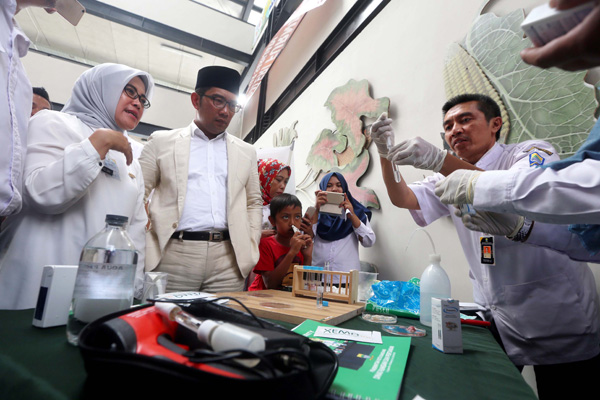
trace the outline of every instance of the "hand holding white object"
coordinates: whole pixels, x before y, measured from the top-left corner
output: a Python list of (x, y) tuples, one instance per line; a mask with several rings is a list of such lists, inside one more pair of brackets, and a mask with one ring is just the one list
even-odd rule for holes
[(389, 152), (387, 157), (393, 164), (400, 165), (411, 165), (417, 168), (439, 172), (443, 165), (447, 152), (433, 145), (420, 137), (415, 137), (410, 139), (401, 141), (398, 145), (394, 146)]
[(387, 112), (383, 112), (379, 117), (376, 122), (372, 124), (370, 131), (371, 138), (376, 145), (380, 156), (385, 158), (388, 154), (388, 149), (394, 145), (394, 140), (395, 134), (391, 124), (394, 121), (388, 117)]
[(456, 170), (444, 179), (436, 183), (435, 190), (435, 194), (439, 197), (441, 202), (445, 204), (473, 204), (474, 194), (474, 190), (477, 179), (482, 172), (478, 170)]
[(507, 214), (491, 212), (478, 211), (474, 214), (463, 214), (460, 209), (455, 210), (455, 215), (461, 219), (465, 227), (470, 230), (487, 233), (487, 234), (512, 237), (520, 230), (524, 223), (524, 217), (514, 214)]

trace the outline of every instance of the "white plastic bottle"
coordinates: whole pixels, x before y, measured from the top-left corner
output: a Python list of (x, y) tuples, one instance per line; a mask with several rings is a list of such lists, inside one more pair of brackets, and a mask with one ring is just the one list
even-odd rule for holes
[(440, 254), (430, 254), (430, 265), (426, 268), (421, 277), (420, 284), (420, 322), (427, 326), (432, 326), (431, 304), (431, 300), (433, 297), (442, 298), (451, 298), (451, 286), (448, 276), (440, 264), (441, 258)]
[(77, 345), (80, 331), (89, 323), (105, 315), (131, 307), (133, 300), (135, 276), (138, 254), (125, 228), (128, 221), (128, 217), (116, 215), (106, 215), (106, 227), (87, 242), (82, 251), (77, 273), (72, 303), (67, 325), (67, 336), (69, 343)]

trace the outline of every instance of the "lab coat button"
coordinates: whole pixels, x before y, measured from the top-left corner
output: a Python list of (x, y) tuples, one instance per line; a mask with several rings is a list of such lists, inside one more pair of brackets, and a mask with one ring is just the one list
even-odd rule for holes
[(173, 223), (172, 227), (175, 228), (177, 228), (177, 224), (178, 225), (176, 221), (175, 223)]

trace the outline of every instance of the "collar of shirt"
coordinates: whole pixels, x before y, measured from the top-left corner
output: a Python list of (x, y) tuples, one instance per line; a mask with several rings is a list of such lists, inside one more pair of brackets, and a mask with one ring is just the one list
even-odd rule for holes
[(484, 170), (487, 170), (491, 168), (491, 166), (500, 155), (502, 152), (502, 147), (497, 141), (493, 147), (488, 150), (475, 165), (475, 166)]
[(191, 126), (192, 132), (192, 136), (196, 136), (196, 137), (206, 141), (213, 140), (217, 140), (221, 139), (224, 140), (227, 133), (226, 131), (225, 131), (218, 135), (213, 139), (209, 139), (205, 134), (195, 123), (196, 122), (192, 122)]

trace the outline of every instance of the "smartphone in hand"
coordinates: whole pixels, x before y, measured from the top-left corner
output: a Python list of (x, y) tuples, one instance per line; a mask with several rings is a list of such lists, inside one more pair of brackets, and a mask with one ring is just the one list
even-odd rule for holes
[(83, 16), (86, 10), (77, 0), (57, 0), (55, 7), (58, 13), (62, 16), (69, 22), (73, 25), (76, 26)]

